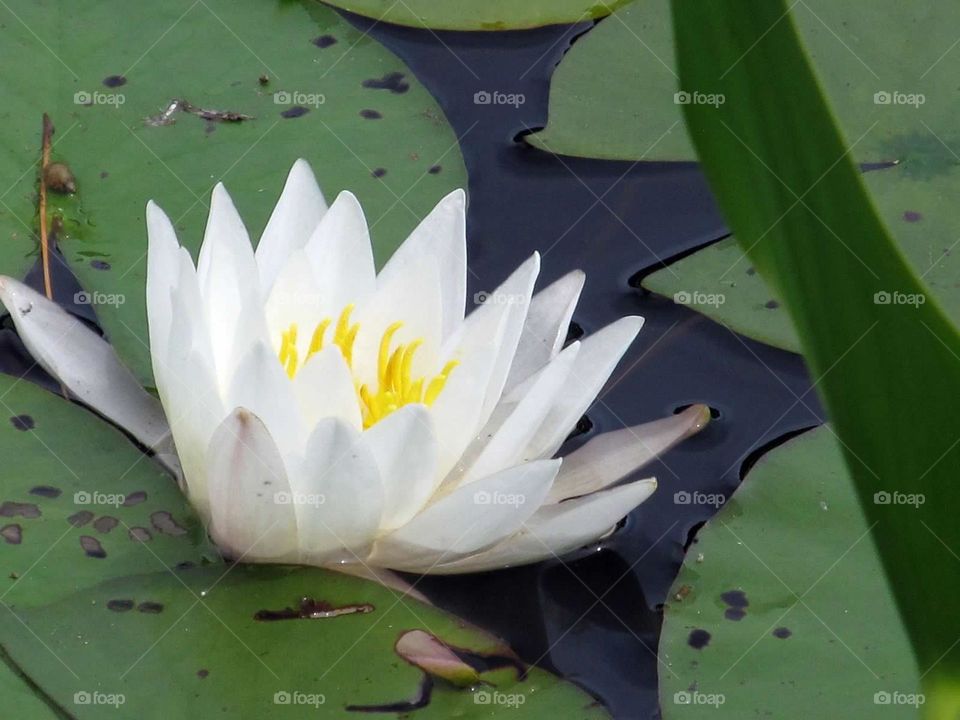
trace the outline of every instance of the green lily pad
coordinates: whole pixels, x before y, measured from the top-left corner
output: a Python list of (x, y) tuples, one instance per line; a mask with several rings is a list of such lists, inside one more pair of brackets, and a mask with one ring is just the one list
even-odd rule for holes
[(503, 0), (445, 0), (439, 3), (432, 0), (408, 0), (397, 2), (390, 0), (331, 0), (330, 4), (381, 21), (421, 28), (452, 30), (487, 31), (522, 29), (554, 24), (571, 24), (603, 17), (630, 0)]
[[(901, 161), (912, 169), (906, 178), (917, 181), (939, 175), (955, 176), (960, 162), (954, 154), (959, 134), (953, 121), (960, 106), (955, 80), (960, 68), (960, 54), (952, 51), (956, 38), (953, 30), (960, 21), (960, 7), (927, 1), (906, 4), (891, 0), (852, 0), (842, 3), (811, 0), (793, 5), (790, 16), (798, 28), (839, 121), (851, 144), (853, 157), (865, 162)], [(693, 92), (679, 94), (669, 0), (643, 0), (620, 8), (570, 48), (551, 81), (548, 127), (525, 138), (530, 144), (557, 154), (622, 160), (689, 161), (697, 159), (682, 118), (683, 103), (712, 104), (730, 102), (750, 103), (750, 98), (718, 98)]]
[[(664, 719), (776, 717), (783, 719), (821, 717), (849, 718), (912, 717), (916, 710), (919, 679), (911, 648), (835, 437), (829, 426), (806, 433), (761, 458), (723, 509), (701, 530), (688, 553), (664, 610), (665, 621), (661, 642), (661, 702)], [(905, 522), (916, 509), (905, 501), (902, 506)]]
[(31, 720), (56, 720), (61, 716), (37, 694), (35, 690), (12, 663), (3, 658), (0, 668), (0, 692), (3, 698), (5, 711), (13, 717), (24, 718)]
[[(5, 631), (3, 644), (12, 657), (64, 711), (87, 718), (116, 718), (118, 706), (123, 717), (152, 718), (187, 717), (362, 717), (369, 713), (402, 717), (477, 718), (519, 711), (519, 717), (605, 718), (607, 714), (588, 695), (542, 670), (520, 666), (508, 649), (492, 637), (435, 608), (401, 597), (378, 584), (319, 569), (240, 565), (217, 566), (114, 580), (52, 605), (27, 611), (24, 625)], [(425, 672), (396, 653), (399, 638), (416, 629), (438, 638), (480, 669), (478, 684), (463, 688)], [(54, 654), (63, 665), (51, 673)]]
[(140, 451), (123, 434), (84, 409), (27, 382), (0, 375), (0, 411), (8, 416), (0, 420), (0, 547), (0, 602), (19, 613), (21, 608), (45, 604), (111, 578), (187, 564), (199, 564), (219, 557), (174, 480)]
[[(378, 260), (382, 263), (442, 196), (467, 182), (456, 138), (438, 105), (400, 60), (368, 36), (357, 31), (333, 9), (313, 1), (220, 0), (130, 5), (119, 0), (33, 3), (19, 0), (7, 4), (0, 27), (0, 63), (5, 69), (5, 100), (0, 110), (0, 174), (7, 179), (0, 212), (0, 273), (21, 275), (35, 259), (36, 169), (40, 152), (41, 112), (48, 111), (55, 125), (53, 159), (68, 162), (77, 180), (78, 197), (50, 196), (51, 212), (62, 211), (67, 220), (58, 242), (85, 288), (104, 300), (94, 308), (117, 351), (145, 383), (150, 381), (144, 302), (146, 236), (143, 207), (153, 197), (175, 221), (182, 242), (195, 252), (202, 236), (211, 188), (220, 179), (227, 185), (254, 239), (259, 236), (295, 158), (310, 160), (329, 200), (345, 188), (358, 195), (370, 223)], [(150, 124), (175, 99), (186, 99), (194, 108), (244, 114), (251, 120), (207, 120), (183, 110), (172, 114), (173, 124)]]

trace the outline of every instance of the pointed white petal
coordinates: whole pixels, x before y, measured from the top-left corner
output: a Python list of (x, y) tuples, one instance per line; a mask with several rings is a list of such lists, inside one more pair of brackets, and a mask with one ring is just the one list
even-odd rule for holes
[(514, 467), (460, 488), (431, 504), (406, 525), (377, 542), (370, 559), (373, 564), (399, 570), (426, 572), (436, 563), (480, 551), (515, 533), (542, 503), (559, 469), (560, 460), (545, 460)]
[(466, 197), (463, 190), (458, 189), (445, 196), (421, 222), (385, 265), (380, 275), (382, 281), (407, 272), (425, 257), (433, 257), (440, 271), (442, 312), (442, 337), (447, 339), (464, 317), (466, 289), (466, 245), (465, 212)]
[(212, 436), (207, 456), (207, 469), (211, 518), (209, 530), (213, 540), (235, 560), (250, 562), (295, 562), (297, 555), (297, 523), (293, 505), (283, 500), (290, 496), (290, 487), (282, 458), (266, 427), (254, 414), (243, 408), (237, 408), (225, 419)]
[(297, 325), (297, 346), (301, 362), (309, 349), (313, 331), (324, 316), (329, 317), (332, 313), (323, 303), (324, 292), (304, 250), (295, 250), (278, 276), (269, 294), (264, 311), (268, 336), (271, 344), (277, 352), (280, 348), (283, 334), (293, 324)]
[(386, 531), (395, 530), (410, 521), (427, 503), (433, 495), (442, 479), (437, 472), (438, 449), (429, 412), (423, 405), (412, 404), (402, 407), (368, 429), (364, 435), (377, 463), (383, 483), (385, 495), (384, 514), (380, 528)]
[(571, 319), (585, 281), (585, 274), (580, 270), (574, 270), (553, 283), (533, 296), (514, 360), (504, 391), (506, 395), (520, 383), (530, 377), (558, 354), (566, 338)]
[(281, 195), (263, 232), (256, 250), (256, 260), (259, 270), (260, 281), (264, 292), (269, 291), (282, 268), (293, 251), (303, 248), (325, 213), (327, 208), (326, 202), (309, 165), (304, 159), (298, 159), (291, 168)]
[(354, 562), (365, 556), (378, 529), (383, 510), (384, 494), (376, 464), (361, 434), (336, 418), (327, 418), (318, 423), (307, 442), (303, 464), (293, 476), (291, 483), (300, 532), (300, 562), (318, 564), (341, 561)]
[(592, 439), (576, 451), (566, 456), (556, 481), (547, 499), (547, 503), (555, 503), (570, 498), (589, 494), (605, 488), (635, 471), (682, 440), (700, 431), (710, 420), (710, 409), (704, 405), (693, 405), (680, 413), (640, 425), (602, 434)]
[(247, 321), (243, 314), (244, 309), (261, 303), (258, 274), (253, 252), (245, 227), (230, 197), (222, 185), (218, 183), (212, 194), (210, 212), (197, 266), (198, 283), (203, 297), (217, 373), (221, 383), (227, 382), (240, 358), (234, 356), (235, 342), (240, 324)]
[[(532, 385), (528, 393), (513, 408), (486, 443), (471, 466), (464, 481), (468, 482), (508, 467), (535, 459), (524, 456), (525, 451), (559, 395), (563, 392), (579, 350), (579, 343), (573, 343), (545, 368)], [(481, 443), (487, 440), (481, 432)]]
[(352, 375), (338, 347), (332, 344), (310, 358), (294, 378), (293, 387), (305, 428), (312, 428), (322, 419), (328, 417), (336, 417), (359, 431), (362, 427), (360, 408)]
[(430, 574), (449, 574), (477, 572), (527, 564), (554, 557), (558, 557), (597, 540), (610, 532), (617, 522), (649, 497), (656, 488), (656, 481), (651, 478), (596, 493), (585, 497), (543, 507), (529, 519), (518, 533), (486, 551), (434, 567)]
[(345, 306), (352, 303), (358, 305), (364, 303), (375, 291), (377, 284), (372, 248), (365, 216), (357, 198), (351, 192), (345, 191), (339, 194), (312, 234), (304, 250), (317, 279), (317, 287), (321, 295), (321, 308), (324, 313), (335, 318)]
[(561, 394), (526, 451), (526, 457), (549, 457), (555, 454), (579, 419), (594, 401), (623, 355), (642, 327), (643, 319), (639, 317), (630, 316), (621, 318), (582, 340), (580, 350), (570, 374), (567, 390)]
[(125, 429), (150, 448), (162, 447), (170, 431), (158, 401), (144, 390), (131, 372), (122, 364), (111, 346), (98, 335), (53, 302), (22, 283), (9, 277), (0, 276), (0, 301), (6, 306), (27, 349), (38, 364), (62, 383), (82, 402)]
[(177, 282), (179, 270), (178, 252), (180, 248), (175, 231), (168, 216), (151, 200), (146, 207), (146, 219), (148, 239), (146, 297), (146, 305), (151, 353), (164, 357), (172, 323), (171, 291)]
[(224, 404), (228, 408), (243, 407), (255, 414), (266, 427), (284, 456), (299, 451), (304, 440), (303, 429), (291, 383), (272, 350), (263, 343), (255, 345), (241, 361), (229, 385)]

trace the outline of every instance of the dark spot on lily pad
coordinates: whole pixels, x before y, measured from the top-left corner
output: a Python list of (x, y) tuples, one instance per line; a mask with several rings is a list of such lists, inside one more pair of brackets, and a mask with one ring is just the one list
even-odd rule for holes
[(908, 210), (903, 213), (903, 220), (911, 223), (920, 221), (922, 218), (922, 214), (918, 212)]
[(432, 677), (428, 674), (424, 674), (416, 696), (410, 699), (378, 705), (346, 705), (345, 710), (349, 712), (379, 713), (400, 714), (404, 717), (409, 713), (428, 706), (431, 699), (434, 682)]
[(731, 590), (721, 594), (720, 599), (729, 606), (735, 608), (745, 608), (749, 606), (749, 601), (744, 591), (740, 590)]
[(109, 172), (105, 171), (101, 171), (99, 174), (100, 179), (105, 179), (109, 176)]
[(55, 487), (43, 485), (39, 485), (32, 488), (29, 492), (30, 494), (48, 498), (57, 498), (62, 494), (62, 490)]
[(95, 269), (102, 270), (107, 270), (111, 269), (111, 265), (107, 262), (99, 259), (95, 259), (90, 261), (90, 265)]
[(729, 608), (725, 610), (724, 615), (725, 618), (732, 621), (739, 621), (743, 619), (746, 615), (746, 611), (741, 608)]
[(784, 627), (778, 627), (771, 633), (776, 637), (780, 639), (787, 639), (792, 635), (792, 631), (788, 628)]
[(145, 501), (148, 497), (146, 491), (136, 491), (127, 495), (126, 495), (122, 504), (126, 507), (129, 507), (137, 505)]
[(313, 39), (311, 42), (319, 48), (323, 49), (332, 46), (338, 42), (334, 36), (330, 35), (323, 35)]
[(309, 597), (305, 597), (300, 600), (298, 608), (287, 607), (280, 610), (259, 610), (254, 615), (254, 619), (258, 621), (270, 621), (304, 619), (324, 619), (338, 617), (342, 615), (363, 614), (374, 611), (374, 605), (367, 603), (355, 604), (336, 607), (325, 601), (319, 601)]
[(777, 309), (780, 305), (778, 301), (771, 299), (765, 303), (764, 307), (768, 309)]
[(439, 174), (442, 170), (442, 166), (438, 164), (430, 167), (428, 171), (429, 174)]
[(137, 607), (137, 610), (142, 613), (153, 614), (157, 614), (163, 611), (164, 607), (162, 603), (150, 601), (141, 602)]
[(201, 669), (197, 671), (197, 677), (201, 679), (205, 679), (209, 674), (209, 670), (205, 669)]
[(752, 276), (756, 274), (756, 269), (753, 267), (748, 267), (746, 271), (746, 275)]
[(30, 415), (23, 414), (10, 417), (10, 420), (15, 429), (22, 431), (27, 431), (32, 429), (35, 427), (35, 423), (33, 419)]
[(379, 111), (371, 109), (364, 109), (359, 112), (360, 116), (366, 119), (381, 119), (383, 116)]
[(178, 524), (170, 513), (166, 511), (158, 511), (151, 514), (150, 518), (151, 522), (155, 529), (165, 534), (175, 536), (180, 536), (186, 534), (187, 530)]
[(94, 517), (93, 513), (89, 511), (83, 510), (72, 515), (67, 518), (68, 522), (75, 527), (80, 527), (85, 525), (91, 521)]
[(697, 628), (690, 632), (688, 638), (688, 645), (695, 649), (700, 650), (707, 646), (711, 639), (711, 634), (706, 630)]
[(280, 113), (281, 117), (289, 119), (300, 117), (308, 113), (309, 109), (302, 106), (296, 105), (285, 110)]
[(107, 557), (107, 554), (100, 543), (95, 537), (83, 535), (78, 539), (82, 548), (87, 556), (100, 559)]
[(375, 178), (381, 178), (387, 174), (386, 169), (382, 168), (376, 168), (371, 172), (371, 176)]
[(145, 542), (152, 540), (152, 534), (146, 528), (135, 526), (128, 531), (128, 535), (132, 541)]
[(41, 512), (38, 506), (32, 503), (22, 503), (10, 501), (4, 501), (0, 507), (0, 516), (7, 517), (16, 517), (20, 516), (26, 518), (33, 518), (40, 517)]
[(362, 86), (366, 88), (377, 89), (385, 89), (396, 94), (401, 94), (407, 92), (410, 86), (407, 82), (403, 73), (394, 71), (386, 74), (382, 78), (376, 79), (367, 79), (362, 82)]
[(111, 516), (102, 516), (93, 522), (93, 526), (98, 532), (105, 533), (109, 533), (119, 524), (119, 520)]
[(132, 609), (134, 606), (133, 600), (127, 599), (110, 599), (106, 605), (109, 610), (116, 612), (126, 612)]
[(1, 528), (0, 529), (0, 535), (8, 544), (19, 545), (22, 540), (22, 527), (18, 524), (8, 524)]
[(127, 80), (123, 75), (111, 75), (104, 78), (102, 82), (104, 86), (113, 88), (122, 86), (126, 84)]

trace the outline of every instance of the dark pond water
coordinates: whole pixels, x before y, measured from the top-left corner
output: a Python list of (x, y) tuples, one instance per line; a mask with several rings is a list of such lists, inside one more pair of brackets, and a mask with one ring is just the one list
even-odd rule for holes
[[(593, 429), (567, 443), (570, 449), (596, 433), (654, 419), (696, 401), (709, 404), (719, 415), (705, 431), (642, 472), (659, 478), (660, 490), (628, 518), (624, 527), (602, 546), (561, 561), (475, 576), (425, 579), (418, 585), (437, 603), (501, 635), (525, 658), (575, 681), (604, 702), (616, 718), (658, 718), (656, 653), (661, 619), (659, 611), (694, 530), (714, 512), (711, 506), (674, 504), (674, 493), (683, 490), (730, 495), (740, 480), (744, 464), (789, 433), (819, 423), (822, 417), (800, 357), (746, 340), (671, 301), (634, 289), (630, 279), (727, 234), (702, 174), (691, 164), (640, 164), (557, 158), (532, 150), (516, 139), (522, 131), (545, 125), (549, 76), (573, 38), (589, 26), (557, 27), (510, 33), (458, 33), (408, 29), (350, 19), (400, 56), (439, 101), (458, 134), (470, 177), (468, 232), (471, 269), (470, 294), (491, 289), (535, 249), (543, 254), (542, 284), (578, 266), (589, 277), (574, 323), (587, 334), (625, 314), (642, 314), (647, 323), (609, 385), (587, 415)], [(8, 326), (0, 331), (0, 371), (20, 375), (33, 365)], [(474, 92), (522, 93), (526, 101), (518, 107), (473, 104)], [(62, 269), (54, 282), (59, 300), (70, 306), (76, 285)], [(51, 382), (34, 368), (27, 376), (47, 386)], [(73, 306), (81, 316), (89, 306)]]

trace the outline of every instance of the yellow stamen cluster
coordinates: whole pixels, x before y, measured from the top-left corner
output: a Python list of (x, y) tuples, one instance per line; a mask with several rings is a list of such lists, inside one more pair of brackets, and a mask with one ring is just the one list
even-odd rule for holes
[[(414, 377), (412, 370), (413, 359), (423, 340), (419, 339), (392, 347), (393, 336), (402, 326), (402, 322), (395, 322), (386, 329), (379, 343), (376, 390), (365, 384), (355, 383), (364, 429), (368, 428), (405, 404), (420, 403), (430, 406), (440, 394), (458, 361), (449, 361), (438, 374), (428, 380), (425, 376)], [(332, 344), (338, 346), (349, 367), (353, 371), (353, 348), (359, 327), (358, 323), (350, 324), (353, 305), (348, 305), (341, 313), (334, 328)], [(282, 334), (279, 359), (288, 376), (293, 380), (300, 366), (297, 348), (297, 326), (295, 322)], [(326, 332), (332, 321), (327, 317), (315, 327), (304, 362), (324, 347)]]

